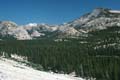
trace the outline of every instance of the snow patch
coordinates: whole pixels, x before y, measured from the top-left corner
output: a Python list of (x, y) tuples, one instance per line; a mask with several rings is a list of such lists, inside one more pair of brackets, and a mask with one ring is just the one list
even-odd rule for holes
[(19, 56), (16, 54), (11, 54), (11, 58), (15, 59), (19, 61), (27, 61), (28, 59), (28, 58), (23, 56)]
[(37, 23), (30, 23), (25, 26), (37, 26)]
[(20, 64), (19, 63), (12, 60), (9, 60), (4, 58), (0, 58), (0, 80), (85, 80), (85, 79), (74, 77), (68, 75), (62, 74), (58, 74), (46, 72), (35, 70), (31, 68), (24, 65)]
[(119, 13), (120, 15), (120, 11), (116, 10), (109, 10), (110, 13)]
[(32, 32), (31, 37), (38, 37), (46, 35), (44, 33), (40, 33), (37, 31), (33, 31), (33, 34)]

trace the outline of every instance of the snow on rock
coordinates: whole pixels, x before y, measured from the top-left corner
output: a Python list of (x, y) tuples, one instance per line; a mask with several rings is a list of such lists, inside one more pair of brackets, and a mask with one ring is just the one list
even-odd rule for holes
[(30, 23), (25, 26), (37, 26), (37, 23)]
[[(26, 61), (27, 63), (28, 58), (24, 56), (20, 56), (19, 54), (19, 56), (16, 54), (11, 54), (11, 58), (16, 60), (19, 61)], [(4, 57), (3, 55), (2, 57)]]
[(83, 80), (85, 79), (69, 76), (70, 75), (58, 74), (46, 72), (35, 70), (31, 68), (24, 65), (20, 64), (19, 63), (12, 60), (4, 59), (5, 58), (0, 58), (0, 80)]
[(33, 31), (31, 35), (31, 37), (38, 37), (46, 35), (44, 33), (40, 33), (37, 31)]
[(116, 13), (120, 14), (120, 9), (119, 11), (117, 10), (109, 10), (110, 13)]

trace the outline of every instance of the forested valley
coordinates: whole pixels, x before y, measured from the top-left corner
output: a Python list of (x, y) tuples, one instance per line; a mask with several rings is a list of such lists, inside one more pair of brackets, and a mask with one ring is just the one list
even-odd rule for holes
[(73, 72), (75, 72), (76, 76), (79, 76), (84, 78), (88, 78), (92, 77), (97, 79), (95, 80), (120, 80), (120, 27), (114, 26), (116, 27), (111, 27), (107, 29), (102, 30), (94, 31), (89, 32), (87, 37), (71, 38), (64, 38), (56, 40), (53, 38), (47, 38), (32, 40), (12, 40), (7, 38), (6, 40), (1, 40), (0, 43), (0, 55), (2, 56), (4, 52), (4, 54), (6, 58), (11, 58), (11, 54), (15, 54), (19, 56), (23, 56), (27, 57), (27, 59), (31, 64), (28, 65), (34, 64), (36, 64), (32, 66), (39, 70), (50, 71), (52, 71), (56, 73), (62, 73), (69, 74)]

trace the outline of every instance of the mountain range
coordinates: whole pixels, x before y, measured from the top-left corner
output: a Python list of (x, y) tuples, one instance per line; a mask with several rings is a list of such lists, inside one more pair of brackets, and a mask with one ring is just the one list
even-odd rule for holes
[(30, 40), (40, 38), (49, 38), (53, 37), (58, 38), (75, 38), (83, 36), (87, 36), (89, 32), (97, 30), (101, 30), (106, 29), (109, 27), (118, 26), (120, 26), (120, 11), (118, 10), (114, 10), (102, 8), (97, 8), (95, 9), (91, 12), (84, 15), (77, 19), (67, 23), (65, 23), (61, 25), (54, 25), (42, 24), (34, 23), (30, 23), (26, 25), (18, 25), (15, 23), (11, 21), (0, 21), (0, 38), (3, 39), (7, 38), (11, 38), (19, 40)]

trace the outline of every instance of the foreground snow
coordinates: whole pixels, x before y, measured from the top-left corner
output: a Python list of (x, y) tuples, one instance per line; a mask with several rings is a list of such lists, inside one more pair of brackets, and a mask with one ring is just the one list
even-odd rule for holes
[(22, 64), (20, 64), (17, 62), (10, 60), (2, 58), (0, 58), (0, 80), (83, 80), (85, 79), (73, 77), (68, 75), (61, 74), (57, 74), (45, 72), (41, 71), (35, 70)]

